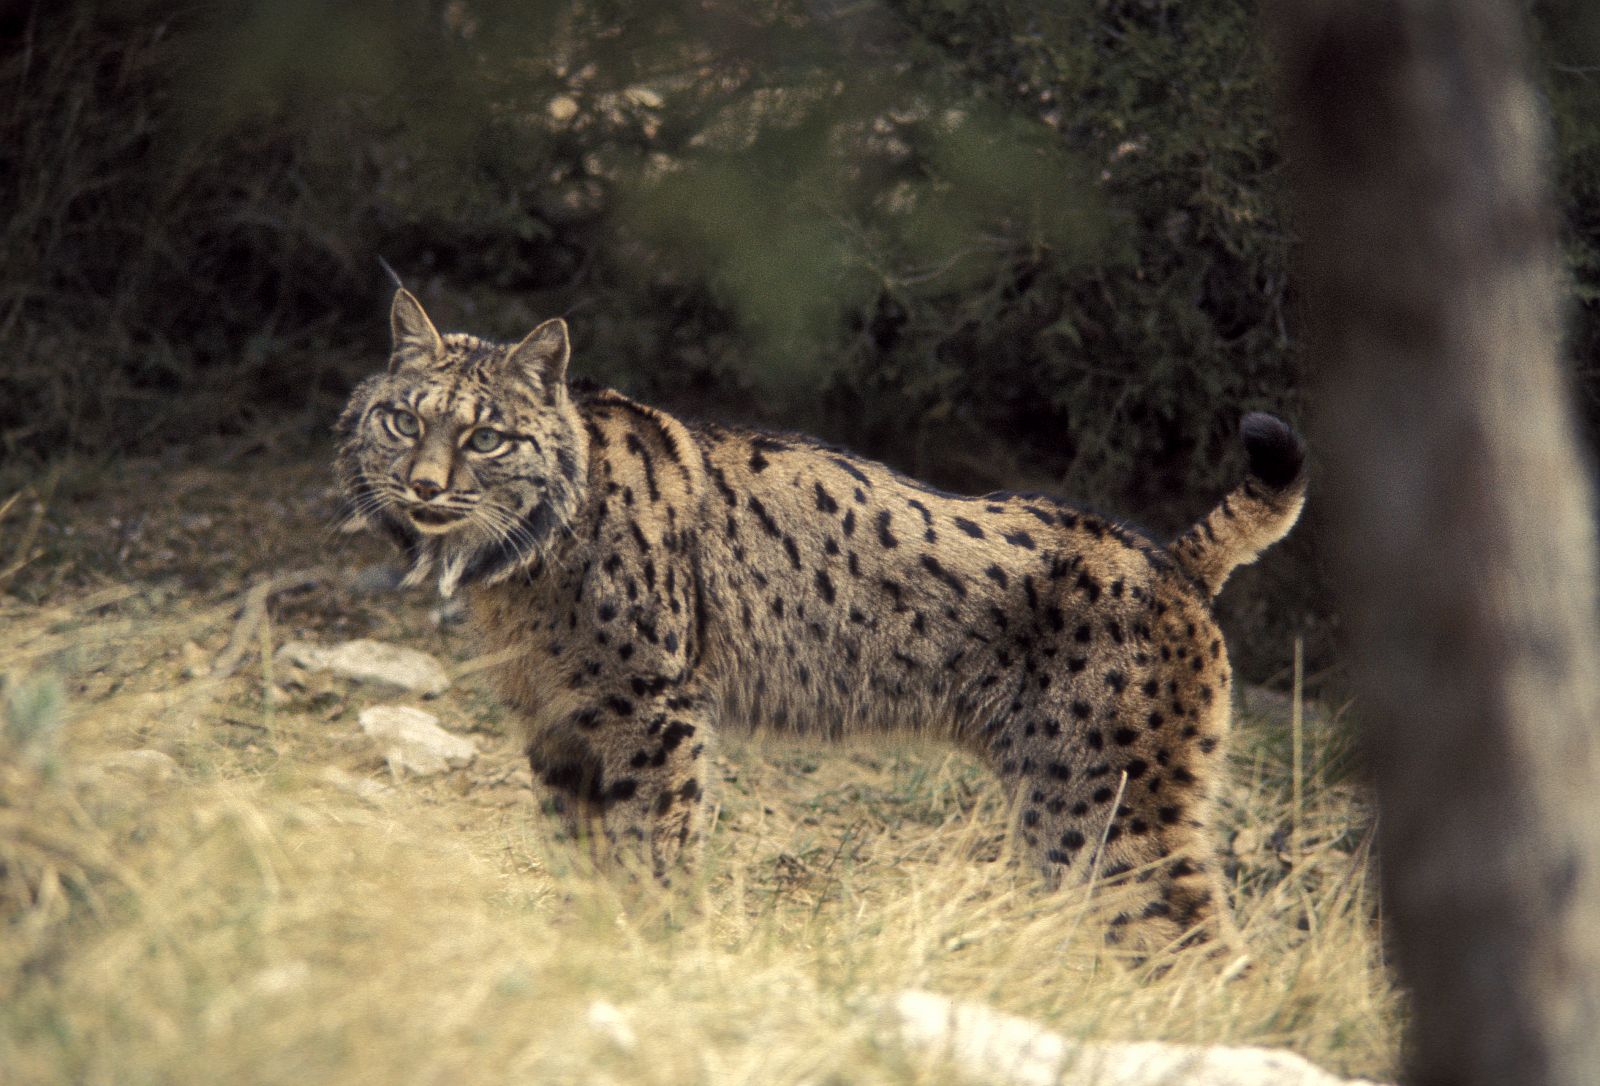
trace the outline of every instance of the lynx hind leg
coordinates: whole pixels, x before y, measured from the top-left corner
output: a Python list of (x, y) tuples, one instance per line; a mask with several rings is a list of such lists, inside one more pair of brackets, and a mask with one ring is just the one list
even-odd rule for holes
[(1220, 955), (1234, 955), (1242, 949), (1210, 843), (1197, 837), (1185, 848), (1180, 846), (1170, 855), (1124, 871), (1119, 863), (1108, 864), (1108, 884), (1126, 887), (1133, 891), (1112, 917), (1107, 937), (1110, 944), (1146, 955), (1165, 949), (1204, 945)]
[[(1203, 805), (1202, 797), (1167, 783), (1161, 790), (1189, 807), (1166, 802), (1153, 807), (1137, 794), (1139, 765), (1080, 781), (1075, 789), (1062, 777), (1068, 763), (1047, 760), (1040, 771), (1015, 778), (1021, 843), (1051, 888), (1081, 887), (1093, 882), (1106, 905), (1116, 911), (1109, 917), (1108, 942), (1147, 953), (1167, 947), (1217, 941), (1232, 946), (1234, 931), (1206, 822), (1189, 813)], [(1086, 776), (1103, 764), (1096, 762), (1078, 771)]]
[(1137, 696), (1118, 698), (1093, 710), (1082, 698), (1022, 708), (1012, 713), (1010, 727), (993, 738), (987, 756), (1014, 795), (1022, 848), (1053, 886), (1082, 886), (1092, 881), (1104, 889), (1106, 903), (1115, 907), (1109, 937), (1113, 943), (1146, 951), (1213, 940), (1230, 945), (1234, 935), (1209, 824), (1211, 783), (1220, 768), (1220, 735), (1226, 731), (1226, 713), (1192, 710), (1179, 698), (1167, 696), (1158, 709), (1144, 692), (1146, 681), (1165, 693), (1167, 680), (1144, 679), (1126, 689)]

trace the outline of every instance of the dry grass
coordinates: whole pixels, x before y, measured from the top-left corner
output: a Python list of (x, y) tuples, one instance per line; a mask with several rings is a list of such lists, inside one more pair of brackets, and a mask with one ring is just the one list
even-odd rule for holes
[[(350, 563), (361, 550), (321, 544), (318, 468), (276, 472), (275, 494), (239, 475), (168, 472), (169, 495), (130, 543), (118, 502), (139, 503), (138, 467), (47, 517), (36, 579), (75, 562), (50, 602), (0, 596), (0, 673), (7, 675), (0, 773), (0, 1061), (6, 1083), (948, 1082), (954, 1074), (891, 1043), (874, 1008), (882, 997), (917, 986), (1029, 1016), (1071, 1035), (1285, 1045), (1334, 1070), (1383, 1078), (1394, 1070), (1399, 1003), (1381, 967), (1362, 840), (1369, 816), (1340, 777), (1340, 728), (1308, 712), (1300, 805), (1294, 803), (1289, 707), (1264, 698), (1242, 719), (1226, 813), (1240, 917), (1255, 968), (1230, 982), (1200, 954), (1132, 966), (1103, 948), (1094, 916), (1077, 896), (1045, 897), (1002, 859), (1005, 813), (985, 774), (939, 748), (817, 750), (729, 741), (714, 762), (719, 821), (695, 878), (669, 893), (629, 887), (589, 871), (574, 847), (550, 838), (520, 763), (499, 739), (493, 701), (471, 674), (427, 707), (485, 751), (470, 769), (431, 780), (393, 780), (354, 735), (354, 714), (382, 691), (278, 674), (259, 653), (227, 681), (193, 674), (226, 643), (239, 590), (250, 576), (328, 559)], [(280, 601), (268, 638), (374, 635), (428, 649), (459, 666), (472, 656), (466, 637), (428, 622), (431, 601), (323, 588)], [(108, 751), (164, 750), (179, 766), (169, 779), (104, 763)], [(252, 537), (237, 518), (278, 501), (276, 529)]]

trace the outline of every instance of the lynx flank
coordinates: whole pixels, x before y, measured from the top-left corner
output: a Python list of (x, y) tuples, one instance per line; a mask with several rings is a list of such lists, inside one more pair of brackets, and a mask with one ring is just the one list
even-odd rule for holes
[(343, 415), (338, 471), (351, 506), (350, 526), (382, 529), (406, 552), (412, 584), (434, 579), (444, 595), (465, 588), (487, 646), (512, 653), (497, 675), (538, 781), (555, 792), (573, 818), (600, 826), (606, 843), (640, 851), (663, 878), (696, 828), (705, 745), (718, 727), (762, 729), (829, 738), (904, 730), (942, 737), (984, 758), (1015, 800), (1021, 843), (1051, 881), (1133, 880), (1137, 902), (1112, 923), (1133, 926), (1143, 944), (1218, 934), (1228, 926), (1206, 821), (1229, 721), (1230, 668), (1209, 602), (1233, 570), (1289, 531), (1303, 505), (1302, 443), (1281, 420), (1253, 413), (1241, 425), (1250, 474), (1203, 520), (1168, 546), (1042, 495), (953, 496), (806, 437), (691, 424), (614, 392), (567, 384), (568, 329), (552, 319), (511, 347), (436, 330), (413, 295), (399, 290), (391, 310), (394, 349), (387, 371), (359, 385)]

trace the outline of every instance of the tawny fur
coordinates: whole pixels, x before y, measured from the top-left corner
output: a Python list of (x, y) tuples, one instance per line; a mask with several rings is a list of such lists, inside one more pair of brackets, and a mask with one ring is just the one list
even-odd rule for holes
[(1209, 601), (1235, 566), (1250, 561), (1292, 527), (1303, 501), (1302, 446), (1287, 426), (1265, 414), (1248, 416), (1243, 431), (1252, 471), (1206, 518), (1169, 547), (1045, 496), (946, 494), (808, 437), (693, 425), (609, 390), (578, 390), (566, 383), (567, 329), (553, 320), (513, 347), (435, 331), (415, 299), (400, 291), (393, 309), (395, 352), (388, 371), (358, 387), (344, 415), (339, 469), (356, 525), (381, 527), (408, 553), (414, 579), (435, 578), (446, 593), (464, 585), (488, 648), (510, 653), (498, 676), (536, 776), (577, 820), (594, 819), (605, 842), (634, 847), (664, 876), (696, 830), (705, 746), (716, 728), (766, 729), (828, 739), (897, 731), (937, 736), (983, 757), (1015, 799), (1021, 843), (1050, 881), (1126, 880), (1141, 889), (1117, 921), (1147, 945), (1217, 934), (1228, 926), (1207, 823), (1230, 717), (1230, 667)]

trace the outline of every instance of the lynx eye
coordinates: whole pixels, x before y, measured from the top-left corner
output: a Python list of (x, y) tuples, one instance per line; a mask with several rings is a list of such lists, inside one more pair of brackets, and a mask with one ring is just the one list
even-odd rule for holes
[(504, 441), (504, 437), (499, 431), (485, 427), (481, 427), (471, 432), (467, 441), (468, 446), (474, 451), (480, 453), (489, 453), (500, 447)]
[(402, 409), (393, 409), (389, 416), (391, 428), (402, 437), (413, 438), (419, 435), (421, 427), (416, 415)]

